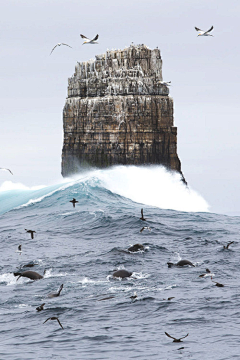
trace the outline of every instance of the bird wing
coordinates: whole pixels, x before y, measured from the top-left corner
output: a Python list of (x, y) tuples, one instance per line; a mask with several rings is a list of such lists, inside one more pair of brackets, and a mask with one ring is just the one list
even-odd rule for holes
[(140, 232), (144, 232), (142, 231), (146, 228), (144, 227), (140, 230)]
[(0, 168), (0, 170), (4, 170), (9, 171), (13, 176), (13, 174), (10, 169), (4, 168)]
[(90, 41), (96, 41), (98, 39), (99, 35), (97, 34), (95, 37), (96, 38), (94, 38)]
[(90, 39), (85, 36), (81, 34), (79, 35), (84, 39), (86, 39), (90, 41)]
[(143, 218), (143, 209), (141, 209), (141, 214)]
[(226, 247), (228, 250), (228, 247), (235, 241), (232, 241), (228, 243)]
[(197, 31), (202, 31), (202, 32), (204, 31), (198, 28), (196, 26), (195, 29)]
[(57, 319), (57, 320), (62, 329), (63, 329), (63, 327), (58, 318)]
[(173, 339), (175, 340), (177, 339), (173, 337), (166, 332), (165, 333), (168, 337)]
[(54, 50), (58, 45), (59, 44), (55, 45), (51, 51), (50, 56)]
[(211, 28), (204, 33), (208, 33), (212, 31), (213, 30), (213, 26), (211, 26)]
[(185, 336), (180, 338), (180, 340), (186, 338), (189, 334), (189, 333)]
[(69, 45), (64, 43), (61, 44), (67, 46), (71, 48), (73, 48)]
[(47, 322), (47, 321), (51, 319), (51, 317), (47, 319), (43, 324)]

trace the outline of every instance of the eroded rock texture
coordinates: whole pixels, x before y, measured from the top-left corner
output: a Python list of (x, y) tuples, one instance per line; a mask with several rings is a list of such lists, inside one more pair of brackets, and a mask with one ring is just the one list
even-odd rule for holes
[(69, 79), (68, 94), (63, 112), (64, 140), (62, 155), (62, 175), (66, 176), (78, 171), (81, 167), (90, 165), (100, 167), (105, 167), (117, 164), (161, 164), (173, 170), (181, 172), (181, 164), (177, 154), (177, 129), (173, 123), (173, 101), (168, 95), (170, 90), (162, 81), (162, 60), (158, 49), (151, 50), (144, 45), (129, 47), (123, 50), (106, 51), (106, 54), (96, 56), (95, 60), (77, 64), (74, 75)]

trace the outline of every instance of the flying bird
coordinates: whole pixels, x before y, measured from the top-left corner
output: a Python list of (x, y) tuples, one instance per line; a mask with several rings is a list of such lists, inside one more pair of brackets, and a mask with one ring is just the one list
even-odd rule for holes
[(206, 273), (204, 274), (199, 275), (199, 277), (206, 277), (207, 274), (211, 274), (211, 272), (207, 267), (206, 269)]
[(15, 252), (18, 252), (21, 256), (22, 250), (22, 245), (19, 245), (18, 248), (19, 249)]
[(142, 232), (145, 230), (147, 230), (151, 231), (151, 228), (149, 227), (144, 227), (139, 231)]
[(44, 308), (43, 308), (45, 304), (44, 302), (43, 304), (42, 304), (35, 309), (38, 311), (38, 312), (44, 310)]
[(228, 249), (230, 245), (234, 243), (234, 241), (229, 242), (226, 246), (223, 246), (224, 249)]
[(56, 317), (49, 317), (43, 324), (47, 322), (49, 320), (57, 320), (62, 329), (63, 329), (63, 327), (58, 318)]
[(25, 229), (26, 232), (31, 234), (31, 239), (34, 239), (34, 233), (36, 233), (36, 231), (30, 230)]
[(173, 339), (173, 342), (182, 342), (182, 339), (186, 338), (189, 334), (188, 334), (185, 336), (178, 339), (175, 338), (170, 335), (166, 332), (165, 333), (168, 337)]
[(134, 294), (131, 296), (130, 297), (131, 300), (133, 300), (137, 298), (137, 293), (135, 291)]
[(210, 34), (209, 34), (213, 29), (213, 25), (209, 30), (205, 31), (202, 30), (196, 27), (195, 26), (196, 31), (200, 32), (199, 33), (198, 36), (214, 36)]
[(8, 171), (13, 175), (12, 171), (10, 169), (4, 168), (0, 168), (0, 170)]
[(220, 283), (216, 282), (212, 280), (212, 276), (211, 278), (212, 282), (213, 282), (217, 285), (214, 286), (220, 287), (224, 287), (224, 285)]
[(140, 219), (143, 221), (147, 221), (146, 220), (143, 215), (143, 207), (141, 210), (141, 215)]
[(98, 34), (92, 39), (90, 39), (85, 36), (81, 34), (80, 35), (82, 39), (83, 37), (84, 41), (82, 45), (85, 44), (98, 44), (97, 40), (99, 36)]
[(75, 208), (75, 204), (79, 202), (74, 198), (72, 198), (74, 199), (68, 202), (72, 202), (74, 208)]
[(72, 48), (70, 45), (63, 43), (59, 43), (55, 45), (52, 50), (50, 54), (51, 55), (55, 48), (59, 46), (64, 45), (69, 47)]

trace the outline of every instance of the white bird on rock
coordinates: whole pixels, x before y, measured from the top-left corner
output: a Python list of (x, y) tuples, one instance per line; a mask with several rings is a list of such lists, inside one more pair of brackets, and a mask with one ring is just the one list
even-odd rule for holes
[(210, 34), (209, 34), (213, 29), (213, 25), (209, 30), (205, 31), (202, 30), (196, 27), (195, 26), (196, 31), (200, 32), (199, 33), (198, 36), (214, 36)]
[(52, 50), (50, 54), (51, 55), (55, 48), (58, 46), (64, 45), (69, 47), (72, 48), (70, 45), (63, 43), (59, 43), (55, 45)]
[(86, 44), (98, 44), (97, 40), (99, 36), (98, 34), (92, 39), (90, 39), (85, 36), (81, 34), (79, 35), (84, 39), (84, 43), (81, 45)]

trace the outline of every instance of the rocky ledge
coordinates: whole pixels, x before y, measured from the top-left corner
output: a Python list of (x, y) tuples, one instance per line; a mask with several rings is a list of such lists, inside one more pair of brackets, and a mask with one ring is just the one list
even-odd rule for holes
[(105, 167), (118, 164), (134, 165), (153, 164), (161, 164), (172, 170), (181, 172), (181, 164), (177, 154), (177, 129), (174, 125), (173, 118), (173, 100), (169, 96), (168, 86), (162, 80), (162, 62), (159, 49), (152, 50), (143, 44), (137, 46), (133, 45), (125, 49), (108, 51), (102, 55), (97, 55), (94, 60), (77, 64), (74, 75), (69, 79), (68, 88), (68, 95), (63, 112), (64, 141), (62, 155), (62, 175), (66, 176), (78, 172), (81, 168), (86, 166)]

